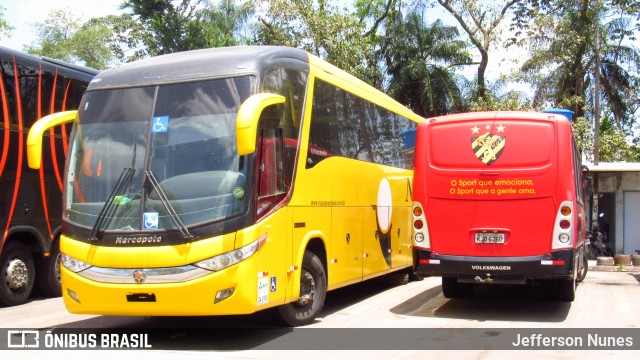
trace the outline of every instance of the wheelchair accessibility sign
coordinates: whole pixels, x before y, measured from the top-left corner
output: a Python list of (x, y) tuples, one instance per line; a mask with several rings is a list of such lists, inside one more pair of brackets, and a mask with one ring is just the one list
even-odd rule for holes
[(144, 229), (158, 229), (159, 215), (160, 214), (153, 212), (155, 213), (144, 213), (144, 219), (143, 217), (144, 223)]
[(153, 118), (152, 127), (152, 132), (155, 133), (166, 133), (168, 130), (168, 126), (169, 116), (157, 116)]

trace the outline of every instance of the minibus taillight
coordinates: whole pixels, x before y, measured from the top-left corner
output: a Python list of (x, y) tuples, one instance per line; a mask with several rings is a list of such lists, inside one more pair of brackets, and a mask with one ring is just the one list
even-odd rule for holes
[(552, 241), (552, 249), (570, 248), (575, 246), (573, 237), (574, 232), (573, 225), (573, 209), (574, 203), (570, 200), (565, 200), (560, 205), (556, 217)]
[(413, 234), (414, 246), (418, 246), (424, 248), (430, 248), (430, 240), (428, 232), (428, 225), (424, 211), (422, 205), (418, 202), (413, 202), (412, 214), (413, 216)]

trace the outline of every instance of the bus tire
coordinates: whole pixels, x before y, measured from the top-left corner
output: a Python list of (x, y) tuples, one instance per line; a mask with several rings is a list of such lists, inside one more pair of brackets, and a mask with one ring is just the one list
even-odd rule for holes
[(310, 251), (306, 251), (303, 259), (300, 280), (300, 295), (298, 299), (292, 303), (286, 304), (277, 308), (277, 314), (281, 322), (288, 326), (296, 327), (311, 324), (320, 313), (324, 305), (327, 289), (327, 281), (326, 272), (323, 264), (316, 254)]
[(569, 280), (560, 279), (562, 280), (557, 280), (557, 292), (558, 300), (567, 302), (571, 302), (575, 300), (576, 286), (576, 278)]
[(581, 264), (579, 267), (576, 278), (576, 282), (579, 283), (583, 281), (586, 277), (588, 270), (588, 257), (586, 252), (582, 250), (582, 259)]
[(34, 287), (35, 279), (35, 266), (32, 254), (27, 246), (19, 242), (10, 242), (5, 245), (0, 256), (0, 306), (12, 306), (25, 303), (31, 294)]
[(457, 279), (454, 277), (444, 277), (443, 275), (442, 280), (442, 291), (445, 298), (456, 298), (458, 294), (457, 293)]
[(60, 259), (59, 242), (55, 241), (52, 245), (49, 257), (40, 259), (36, 263), (36, 286), (38, 290), (42, 295), (52, 297), (57, 297), (61, 296), (60, 264)]

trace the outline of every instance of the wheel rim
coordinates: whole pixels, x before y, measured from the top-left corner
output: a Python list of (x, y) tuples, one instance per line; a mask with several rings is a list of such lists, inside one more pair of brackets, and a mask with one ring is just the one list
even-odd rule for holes
[(16, 290), (21, 288), (27, 284), (29, 274), (27, 266), (21, 259), (12, 259), (7, 265), (5, 272), (5, 276), (8, 287), (13, 290)]
[(303, 307), (308, 305), (312, 303), (314, 299), (316, 292), (316, 285), (315, 280), (311, 273), (304, 269), (301, 275), (300, 296), (297, 302), (297, 305)]

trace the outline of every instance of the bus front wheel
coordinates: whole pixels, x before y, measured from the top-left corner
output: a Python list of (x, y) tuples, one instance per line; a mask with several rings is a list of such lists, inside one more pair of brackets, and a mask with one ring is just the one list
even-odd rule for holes
[(327, 290), (326, 272), (322, 261), (312, 252), (306, 251), (304, 255), (301, 272), (300, 285), (300, 295), (298, 299), (292, 303), (281, 306), (277, 310), (280, 319), (285, 325), (292, 326), (301, 326), (311, 324), (323, 308)]
[(36, 279), (36, 286), (41, 293), (46, 296), (57, 297), (61, 296), (60, 264), (61, 255), (59, 249), (59, 241), (56, 240), (51, 246), (50, 257), (39, 259), (36, 263), (37, 274)]
[(0, 306), (12, 306), (25, 303), (29, 297), (33, 289), (35, 281), (35, 266), (32, 254), (27, 246), (19, 242), (12, 242), (5, 245), (0, 256)]

